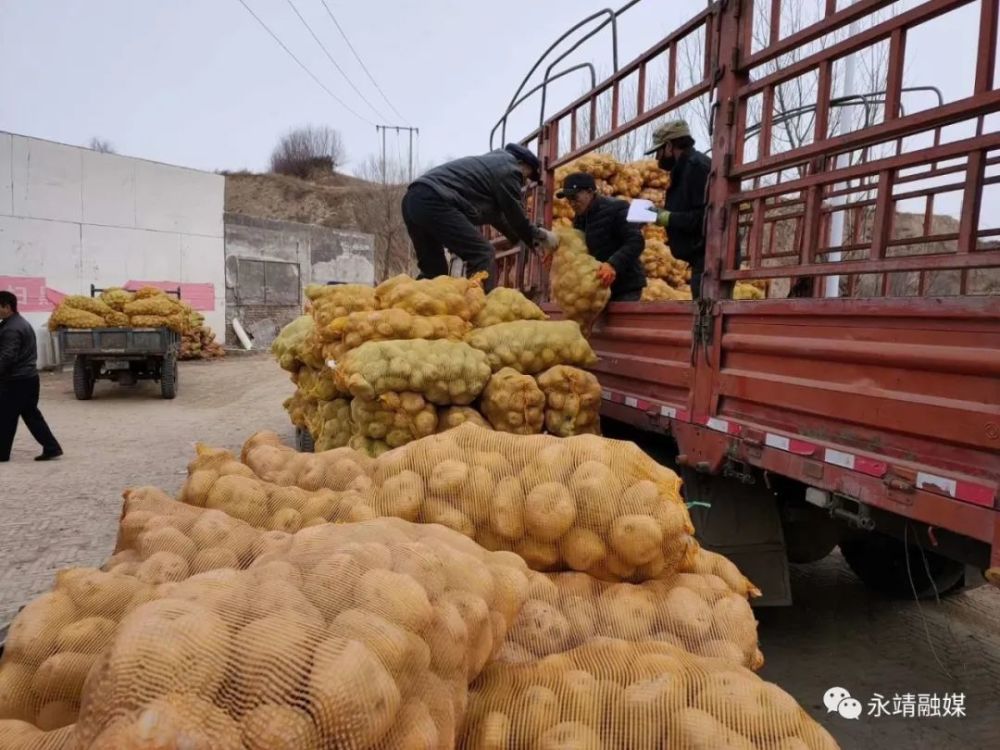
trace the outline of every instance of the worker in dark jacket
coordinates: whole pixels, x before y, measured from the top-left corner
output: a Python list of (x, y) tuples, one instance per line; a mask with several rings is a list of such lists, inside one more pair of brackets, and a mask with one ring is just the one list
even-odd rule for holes
[(611, 301), (638, 301), (646, 282), (645, 274), (640, 259), (644, 246), (644, 239), (639, 224), (627, 222), (628, 205), (626, 201), (598, 195), (594, 177), (585, 173), (575, 173), (566, 177), (557, 197), (568, 199), (575, 213), (574, 227), (584, 233), (587, 248), (591, 255), (602, 263), (596, 274), (603, 285), (611, 288)]
[(691, 288), (694, 299), (700, 298), (701, 282), (705, 264), (705, 242), (704, 225), (707, 185), (712, 164), (708, 157), (695, 149), (688, 125), (684, 120), (675, 120), (662, 125), (654, 131), (652, 149), (646, 153), (655, 155), (661, 168), (670, 172), (670, 184), (666, 192), (664, 209), (657, 213), (656, 223), (666, 229), (669, 247), (674, 257), (690, 264), (692, 271)]
[(495, 249), (476, 227), (491, 224), (510, 241), (553, 247), (559, 242), (553, 233), (531, 224), (522, 205), (522, 193), (529, 179), (536, 182), (540, 179), (540, 162), (531, 151), (517, 144), (508, 144), (504, 149), (477, 156), (461, 158), (431, 169), (410, 185), (402, 201), (402, 215), (415, 250), (421, 279), (449, 274), (444, 248), (464, 261), (467, 277), (483, 271), (488, 273), (487, 290), (495, 284)]
[(63, 452), (38, 408), (40, 382), (36, 366), (37, 350), (34, 329), (17, 311), (17, 297), (9, 291), (0, 291), (0, 462), (8, 462), (19, 419), (23, 419), (33, 437), (41, 444), (43, 451), (35, 460), (42, 461), (58, 458)]

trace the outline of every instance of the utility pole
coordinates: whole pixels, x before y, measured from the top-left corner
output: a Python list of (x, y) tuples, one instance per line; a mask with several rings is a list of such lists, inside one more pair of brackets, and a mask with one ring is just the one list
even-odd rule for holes
[(401, 131), (407, 131), (409, 135), (408, 178), (411, 182), (413, 178), (413, 136), (415, 132), (419, 136), (419, 128), (406, 126), (390, 125), (376, 125), (376, 132), (381, 132), (382, 140), (381, 168), (382, 170), (383, 184), (387, 184), (386, 157), (386, 132), (393, 129), (397, 134)]

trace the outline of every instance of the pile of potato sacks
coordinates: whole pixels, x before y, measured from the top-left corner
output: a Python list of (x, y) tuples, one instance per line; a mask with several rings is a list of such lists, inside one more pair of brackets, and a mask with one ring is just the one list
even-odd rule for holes
[(374, 458), (346, 447), (309, 455), (284, 447), (272, 432), (252, 435), (239, 455), (200, 445), (177, 501), (151, 486), (126, 490), (115, 551), (100, 569), (61, 570), (51, 590), (29, 603), (13, 622), (0, 666), (0, 747), (10, 750), (321, 750), (325, 748), (627, 748), (833, 750), (835, 742), (785, 691), (753, 674), (762, 664), (749, 598), (759, 593), (731, 562), (696, 545), (677, 476), (631, 445), (587, 434), (568, 438), (500, 433), (469, 421), (448, 432), (426, 437)]
[[(650, 200), (658, 207), (663, 207), (671, 175), (659, 167), (655, 159), (645, 159), (629, 163), (621, 163), (608, 154), (595, 153), (586, 155), (555, 170), (556, 192), (560, 189), (566, 177), (571, 173), (584, 172), (594, 176), (601, 194), (631, 202), (635, 197)], [(661, 227), (652, 224), (642, 227), (646, 245), (641, 258), (647, 280), (641, 299), (644, 303), (693, 299), (690, 287), (691, 269), (689, 264), (673, 257), (670, 251), (666, 231)], [(585, 286), (571, 287), (568, 281), (562, 281), (557, 285), (553, 278), (552, 297), (571, 319), (583, 318), (583, 326), (603, 309)], [(740, 282), (734, 285), (732, 298), (736, 300), (754, 300), (767, 298), (767, 282), (756, 280), (748, 283)], [(553, 227), (557, 232), (571, 228), (574, 215), (568, 200), (556, 198), (553, 207)], [(573, 288), (583, 289), (578, 295), (565, 291)], [(569, 277), (565, 270), (560, 269), (565, 279)], [(584, 300), (592, 300), (589, 308)], [(563, 239), (563, 245), (571, 244)]]
[(79, 329), (118, 327), (149, 328), (166, 327), (181, 334), (180, 359), (208, 359), (224, 356), (224, 348), (215, 341), (215, 335), (204, 321), (204, 317), (184, 301), (177, 299), (154, 287), (144, 287), (134, 292), (119, 288), (108, 288), (95, 297), (70, 295), (61, 300), (49, 318), (48, 327), (52, 332), (60, 328)]
[(575, 321), (549, 321), (541, 309), (516, 290), (500, 287), (485, 295), (479, 279), (444, 277), (422, 281), (398, 275), (374, 288), (360, 285), (309, 286), (306, 291), (308, 311), (284, 328), (271, 347), (279, 365), (290, 373), (297, 391), (284, 403), (294, 425), (310, 433), (317, 451), (349, 446), (374, 456), (471, 420), (482, 426), (518, 434), (539, 434), (547, 430), (561, 436), (599, 432), (600, 387), (595, 376), (581, 369), (597, 360)]

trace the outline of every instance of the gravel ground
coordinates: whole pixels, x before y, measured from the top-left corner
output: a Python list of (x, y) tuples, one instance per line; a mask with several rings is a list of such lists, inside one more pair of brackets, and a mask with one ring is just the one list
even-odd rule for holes
[[(847, 748), (922, 748), (970, 750), (1000, 747), (1000, 592), (986, 586), (937, 603), (891, 602), (867, 592), (837, 554), (820, 563), (793, 568), (794, 607), (758, 610), (762, 645), (767, 661), (761, 675), (785, 688)], [(257, 429), (273, 429), (290, 441), (293, 433), (280, 403), (292, 388), (284, 374), (265, 356), (181, 364), (179, 397), (171, 402), (161, 400), (153, 383), (127, 388), (99, 382), (93, 402), (75, 401), (69, 373), (43, 375), (41, 407), (67, 454), (54, 463), (34, 463), (37, 446), (22, 427), (16, 440), (11, 463), (0, 465), (0, 624), (11, 618), (21, 604), (49, 588), (55, 571), (70, 565), (99, 565), (112, 551), (123, 488), (152, 483), (174, 493), (183, 482), (196, 439), (235, 450)], [(876, 692), (890, 701), (894, 694), (965, 694), (965, 718), (868, 717), (868, 704)], [(861, 717), (853, 721), (825, 711), (822, 695), (831, 687), (844, 687), (866, 707)]]

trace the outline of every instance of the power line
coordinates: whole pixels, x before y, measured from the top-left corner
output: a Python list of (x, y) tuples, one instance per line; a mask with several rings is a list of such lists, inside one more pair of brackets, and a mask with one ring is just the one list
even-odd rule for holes
[(326, 86), (320, 80), (281, 40), (261, 19), (247, 4), (244, 0), (238, 0), (250, 14), (279, 45), (314, 81), (319, 86), (332, 98), (346, 110), (359, 119), (370, 125), (375, 125), (372, 121), (361, 115), (349, 106)]
[(321, 1), (328, 14), (347, 44), (348, 47), (369, 79), (386, 103), (399, 118), (409, 125), (409, 121), (400, 113), (387, 97), (364, 63), (360, 56), (351, 43), (348, 37), (327, 4), (326, 0)]
[(350, 86), (375, 114), (377, 118), (384, 120), (386, 119), (365, 96), (336, 61), (323, 43), (306, 20), (298, 10), (292, 0), (285, 0), (333, 65)]

